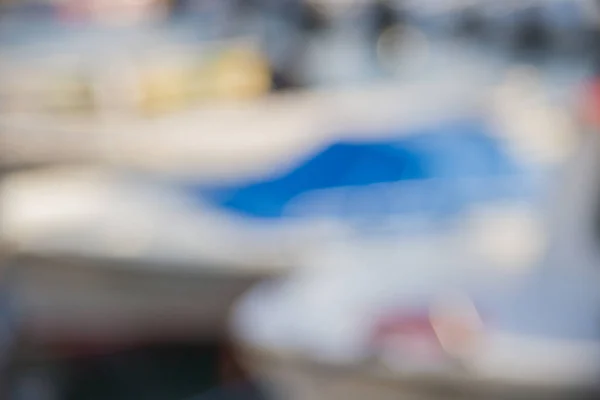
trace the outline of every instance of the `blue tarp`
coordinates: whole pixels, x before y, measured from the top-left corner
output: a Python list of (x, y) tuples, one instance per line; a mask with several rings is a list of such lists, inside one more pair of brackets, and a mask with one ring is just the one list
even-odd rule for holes
[[(426, 193), (422, 193), (423, 207), (436, 208), (440, 211), (454, 210), (474, 195), (473, 186), (467, 187), (460, 184), (466, 181), (477, 182), (477, 195), (490, 194), (490, 189), (481, 186), (486, 180), (515, 174), (522, 170), (505, 150), (501, 142), (490, 133), (490, 129), (482, 122), (475, 120), (462, 120), (426, 127), (410, 132), (398, 132), (389, 136), (395, 139), (373, 142), (344, 142), (334, 143), (315, 154), (309, 156), (297, 165), (272, 178), (235, 185), (209, 188), (201, 185), (189, 185), (186, 189), (196, 197), (229, 211), (256, 218), (279, 218), (285, 216), (287, 207), (292, 200), (303, 194), (319, 190), (341, 188), (365, 188), (376, 183), (391, 183), (435, 179)], [(370, 209), (390, 209), (390, 202), (402, 204), (402, 194), (396, 191), (392, 199), (387, 196), (374, 197)], [(360, 206), (350, 190), (348, 195), (339, 206), (350, 212), (360, 212)], [(365, 200), (363, 190), (360, 201), (364, 206)], [(432, 204), (431, 196), (436, 197), (440, 200)]]

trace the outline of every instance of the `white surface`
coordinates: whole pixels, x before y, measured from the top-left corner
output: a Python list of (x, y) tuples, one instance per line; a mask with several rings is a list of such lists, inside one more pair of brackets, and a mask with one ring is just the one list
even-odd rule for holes
[[(534, 103), (538, 109), (552, 107), (544, 104), (542, 95), (523, 98), (517, 90), (507, 90), (489, 102), (484, 95), (490, 91), (483, 79), (459, 75), (451, 80), (446, 78), (413, 84), (365, 89), (308, 92), (276, 96), (253, 103), (230, 104), (153, 120), (120, 120), (93, 124), (88, 120), (64, 120), (57, 131), (37, 130), (42, 126), (56, 126), (57, 120), (43, 121), (25, 116), (0, 119), (0, 124), (16, 129), (0, 129), (0, 147), (12, 161), (44, 159), (48, 156), (78, 156), (111, 164), (130, 166), (171, 175), (192, 177), (199, 180), (234, 180), (265, 175), (292, 165), (304, 156), (333, 141), (344, 139), (365, 140), (373, 139), (373, 133), (391, 126), (416, 126), (436, 119), (451, 118), (479, 111), (488, 111), (494, 121), (506, 121), (502, 126), (508, 140), (517, 148), (528, 131), (520, 129), (519, 136), (512, 134), (516, 121), (527, 117), (517, 106), (527, 107)], [(4, 236), (22, 249), (89, 252), (95, 255), (109, 254), (122, 257), (138, 257), (143, 254), (157, 258), (187, 260), (203, 258), (209, 260), (234, 261), (247, 265), (288, 263), (342, 228), (328, 222), (284, 226), (256, 225), (210, 210), (195, 209), (184, 200), (142, 184), (136, 184), (99, 169), (71, 170), (64, 168), (49, 172), (16, 174), (4, 184), (2, 210)], [(536, 141), (527, 138), (528, 149), (547, 149), (550, 143), (562, 150), (551, 152), (552, 157), (533, 157), (534, 162), (555, 163), (563, 157), (572, 131), (557, 123), (558, 129), (534, 130)], [(523, 259), (537, 246), (534, 239), (519, 251)], [(565, 120), (564, 114), (545, 111), (544, 117)], [(486, 228), (487, 223), (474, 224), (473, 232)], [(515, 86), (512, 77), (503, 87)], [(535, 86), (530, 85), (530, 92), (536, 93)], [(518, 156), (527, 155), (522, 151), (515, 151)]]

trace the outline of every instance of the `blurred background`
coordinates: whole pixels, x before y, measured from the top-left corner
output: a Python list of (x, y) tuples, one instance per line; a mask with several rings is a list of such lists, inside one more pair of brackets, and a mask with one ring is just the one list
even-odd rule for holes
[(600, 1), (579, 0), (0, 0), (0, 398), (10, 400), (373, 399), (410, 398), (596, 398), (600, 382), (600, 259), (598, 235), (600, 180)]

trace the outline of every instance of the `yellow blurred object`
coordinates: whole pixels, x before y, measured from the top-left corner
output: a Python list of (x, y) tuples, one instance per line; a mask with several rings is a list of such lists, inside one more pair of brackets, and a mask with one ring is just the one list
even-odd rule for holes
[(49, 115), (57, 114), (68, 115), (125, 115), (133, 113), (139, 116), (156, 116), (176, 112), (208, 102), (223, 100), (253, 99), (268, 93), (270, 86), (269, 64), (260, 51), (247, 44), (236, 41), (232, 43), (220, 42), (193, 47), (168, 43), (143, 49), (131, 54), (116, 52), (98, 64), (87, 61), (74, 54), (61, 57), (56, 56), (40, 58), (40, 63), (18, 60), (1, 66), (0, 76), (7, 77), (0, 86), (0, 96), (4, 113), (28, 112)]
[(141, 88), (140, 93), (140, 108), (143, 113), (153, 114), (177, 110), (185, 106), (187, 96), (185, 74), (182, 68), (175, 66), (160, 66), (141, 73), (140, 84)]
[(151, 68), (141, 72), (140, 85), (140, 108), (143, 113), (154, 114), (175, 111), (199, 102), (215, 100), (231, 100), (252, 99), (267, 94), (270, 88), (270, 73), (268, 64), (260, 53), (246, 48), (234, 48), (225, 50), (212, 57), (211, 61), (200, 60), (197, 65), (189, 66), (189, 62), (181, 62), (170, 65), (165, 65)]
[(270, 72), (267, 61), (257, 52), (242, 48), (235, 48), (224, 52), (216, 61), (214, 66), (215, 70), (214, 84), (216, 97), (220, 99), (245, 99), (254, 98), (266, 94), (270, 88)]

